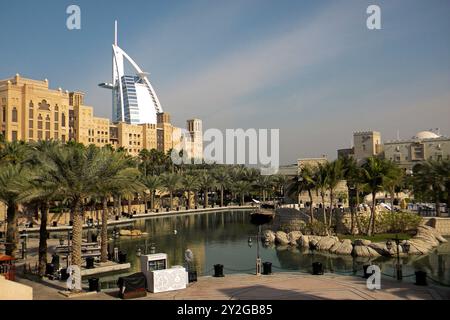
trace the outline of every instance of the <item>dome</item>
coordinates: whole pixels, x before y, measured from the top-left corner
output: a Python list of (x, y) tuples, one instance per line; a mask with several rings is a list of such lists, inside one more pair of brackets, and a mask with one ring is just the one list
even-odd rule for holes
[(425, 139), (432, 139), (439, 138), (440, 136), (433, 132), (429, 131), (420, 131), (422, 132), (418, 132), (413, 138), (414, 139), (422, 140)]

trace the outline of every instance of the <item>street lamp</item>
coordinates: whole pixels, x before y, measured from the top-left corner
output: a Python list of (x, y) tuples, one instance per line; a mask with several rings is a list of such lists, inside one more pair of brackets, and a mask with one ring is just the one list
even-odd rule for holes
[[(403, 276), (402, 275), (402, 265), (400, 259), (400, 249), (401, 241), (398, 237), (398, 235), (396, 235), (395, 239), (391, 239), (395, 242), (397, 251), (397, 259), (396, 270), (397, 280), (402, 280)], [(406, 241), (402, 246), (405, 253), (408, 253), (410, 248), (410, 244)], [(393, 244), (391, 240), (386, 241), (386, 247), (390, 252), (393, 247)]]

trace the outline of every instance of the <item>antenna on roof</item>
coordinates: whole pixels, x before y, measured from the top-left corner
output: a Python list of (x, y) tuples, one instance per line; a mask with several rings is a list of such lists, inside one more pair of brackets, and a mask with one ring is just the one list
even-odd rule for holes
[(117, 47), (118, 41), (118, 24), (116, 19), (115, 21), (115, 28), (114, 39), (114, 43)]

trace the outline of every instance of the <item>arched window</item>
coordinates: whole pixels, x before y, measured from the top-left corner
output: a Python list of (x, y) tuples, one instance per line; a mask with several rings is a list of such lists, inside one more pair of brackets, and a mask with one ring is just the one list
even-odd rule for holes
[(29, 106), (29, 119), (33, 119), (34, 115), (34, 105), (32, 101), (30, 101)]
[(38, 129), (42, 130), (43, 128), (43, 119), (41, 114), (39, 114), (38, 117)]
[(45, 120), (46, 122), (46, 130), (50, 130), (50, 117), (51, 116), (47, 115)]
[(66, 120), (65, 113), (62, 113), (61, 118), (61, 123), (62, 127), (65, 127), (66, 125)]
[(12, 112), (12, 122), (17, 122), (18, 120), (18, 112), (16, 107), (13, 107)]
[(39, 109), (42, 110), (50, 110), (50, 106), (47, 102), (46, 100), (41, 100), (43, 101), (39, 103)]

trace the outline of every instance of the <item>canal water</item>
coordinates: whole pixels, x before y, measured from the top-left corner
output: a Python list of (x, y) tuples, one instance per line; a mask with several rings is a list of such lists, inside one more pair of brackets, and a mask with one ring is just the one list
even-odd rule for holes
[[(136, 221), (134, 228), (149, 234), (141, 237), (121, 237), (111, 241), (110, 246), (118, 247), (120, 251), (127, 253), (127, 259), (133, 267), (127, 273), (108, 275), (101, 278), (102, 288), (115, 287), (118, 276), (130, 274), (140, 271), (140, 263), (137, 255), (138, 249), (144, 254), (150, 254), (153, 246), (156, 253), (168, 253), (169, 266), (180, 265), (185, 265), (184, 256), (185, 250), (189, 249), (193, 252), (194, 260), (191, 265), (196, 269), (199, 276), (206, 275), (213, 275), (214, 264), (222, 264), (224, 268), (224, 274), (241, 273), (254, 273), (257, 250), (257, 227), (250, 223), (250, 211), (235, 211), (203, 213), (156, 217)], [(392, 279), (394, 275), (396, 259), (382, 257), (370, 259), (314, 252), (293, 247), (267, 246), (260, 242), (260, 255), (262, 262), (272, 262), (272, 272), (311, 272), (311, 263), (317, 261), (322, 263), (326, 272), (349, 275), (362, 276), (363, 265), (371, 263), (379, 265), (384, 277)], [(402, 259), (404, 281), (415, 282), (414, 272), (420, 270), (427, 272), (430, 283), (435, 282), (450, 284), (450, 243), (442, 245), (427, 256), (413, 256)], [(254, 240), (249, 243), (249, 236)]]

